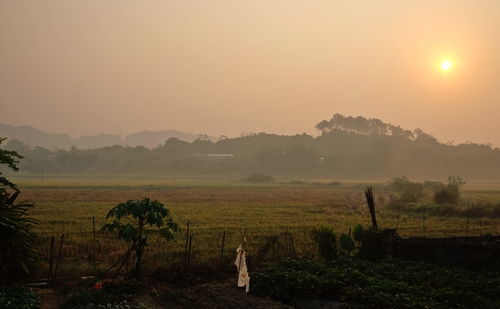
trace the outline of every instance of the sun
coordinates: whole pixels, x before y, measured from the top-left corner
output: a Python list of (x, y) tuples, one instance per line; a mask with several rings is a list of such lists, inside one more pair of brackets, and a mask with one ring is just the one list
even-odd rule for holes
[(444, 60), (441, 64), (441, 67), (442, 71), (448, 71), (453, 67), (453, 63), (452, 62), (448, 60)]

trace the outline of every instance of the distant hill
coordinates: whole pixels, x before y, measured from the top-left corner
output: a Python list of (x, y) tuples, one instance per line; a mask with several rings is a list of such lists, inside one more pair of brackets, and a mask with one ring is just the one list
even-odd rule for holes
[(165, 141), (171, 138), (175, 138), (186, 141), (191, 142), (197, 139), (199, 135), (196, 135), (176, 130), (164, 130), (160, 131), (144, 131), (130, 134), (124, 138), (124, 144), (131, 146), (144, 146), (149, 148), (153, 148), (159, 145), (164, 145)]
[(10, 139), (17, 139), (31, 146), (39, 146), (44, 147), (49, 149), (58, 148), (63, 149), (67, 149), (76, 144), (74, 140), (66, 134), (48, 133), (44, 132), (31, 126), (21, 125), (23, 126), (14, 126), (6, 124), (0, 123), (0, 136), (9, 138)]
[(84, 135), (77, 139), (72, 138), (66, 134), (56, 133), (48, 133), (31, 126), (24, 125), (16, 126), (0, 123), (0, 137), (6, 137), (11, 140), (16, 139), (32, 147), (37, 146), (49, 149), (68, 149), (74, 146), (80, 149), (93, 149), (116, 145), (140, 146), (144, 146), (149, 148), (153, 148), (163, 144), (170, 138), (175, 138), (186, 141), (191, 142), (197, 139), (198, 135), (176, 130), (146, 131), (133, 133), (123, 138), (118, 135), (112, 134)]
[[(118, 145), (89, 150), (73, 149), (62, 151), (52, 151), (40, 148), (34, 149), (15, 140), (8, 141), (5, 147), (17, 151), (25, 157), (19, 165), (23, 171), (32, 172), (49, 171), (55, 173), (119, 173), (179, 175), (215, 175), (219, 174), (246, 175), (256, 173), (274, 175), (285, 175), (299, 179), (303, 177), (338, 179), (385, 179), (403, 175), (419, 179), (445, 179), (449, 176), (459, 175), (469, 180), (500, 179), (500, 150), (489, 145), (469, 143), (453, 145), (440, 143), (436, 138), (420, 129), (409, 130), (379, 120), (335, 114), (332, 118), (318, 123), (315, 128), (322, 133), (318, 136), (300, 135), (281, 135), (261, 133), (232, 138), (226, 138), (215, 141), (203, 136), (191, 141), (182, 141), (181, 137), (186, 139), (190, 136), (183, 135), (179, 138), (171, 137), (165, 142), (166, 137), (183, 134), (175, 131), (145, 132), (130, 135), (123, 140), (130, 146)], [(99, 135), (101, 144), (113, 143), (115, 136)], [(130, 147), (135, 144), (141, 144), (151, 146), (162, 144), (155, 148)], [(88, 139), (82, 137), (80, 141)]]

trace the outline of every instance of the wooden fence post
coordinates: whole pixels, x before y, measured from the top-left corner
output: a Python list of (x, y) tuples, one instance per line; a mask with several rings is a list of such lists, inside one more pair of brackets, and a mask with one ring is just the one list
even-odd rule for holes
[(96, 274), (96, 237), (95, 220), (95, 216), (92, 217), (93, 235), (93, 248), (92, 253), (93, 265), (94, 277)]
[(54, 271), (52, 277), (52, 281), (55, 281), (57, 274), (60, 262), (62, 255), (62, 250), (64, 239), (64, 234), (61, 234), (61, 239), (60, 241), (58, 254), (56, 262)]
[(186, 236), (185, 247), (185, 263), (187, 263), (188, 257), (188, 248), (189, 242), (190, 226), (190, 222), (188, 219), (187, 224)]
[(49, 254), (49, 265), (47, 277), (47, 284), (50, 284), (52, 276), (53, 266), (53, 255), (54, 243), (55, 239), (53, 235), (51, 238), (51, 242)]
[(193, 235), (190, 235), (189, 238), (188, 253), (187, 264), (190, 265), (191, 255), (192, 243)]
[(296, 256), (296, 254), (294, 242), (292, 233), (290, 233), (289, 236), (290, 241), (291, 245), (292, 252), (294, 259)]
[(422, 208), (422, 233), (426, 232), (425, 231), (425, 208)]
[(223, 260), (223, 254), (225, 242), (226, 231), (224, 230), (222, 237), (221, 247), (220, 252), (220, 264), (222, 264)]

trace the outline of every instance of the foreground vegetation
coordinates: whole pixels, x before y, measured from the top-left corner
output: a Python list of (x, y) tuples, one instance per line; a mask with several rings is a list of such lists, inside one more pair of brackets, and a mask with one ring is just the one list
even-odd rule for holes
[(500, 308), (500, 278), (497, 273), (471, 273), (459, 269), (443, 268), (434, 265), (423, 263), (393, 260), (386, 260), (373, 262), (354, 258), (341, 258), (325, 264), (303, 259), (289, 260), (273, 264), (266, 268), (252, 274), (252, 293), (261, 296), (270, 296), (276, 299), (287, 302), (299, 299), (323, 299), (355, 305), (360, 308)]

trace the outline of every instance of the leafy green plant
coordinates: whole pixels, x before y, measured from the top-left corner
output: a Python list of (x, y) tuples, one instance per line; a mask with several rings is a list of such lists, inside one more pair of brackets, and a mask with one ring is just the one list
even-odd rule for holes
[(352, 251), (355, 249), (355, 244), (354, 242), (348, 234), (342, 233), (339, 237), (339, 243), (341, 248), (345, 251), (346, 251), (348, 256), (350, 256)]
[(104, 225), (104, 230), (118, 232), (118, 237), (127, 241), (131, 247), (130, 249), (135, 251), (136, 260), (134, 274), (140, 276), (143, 252), (147, 244), (147, 236), (148, 232), (146, 228), (149, 226), (157, 228), (160, 236), (168, 240), (172, 240), (178, 230), (178, 225), (174, 222), (168, 209), (158, 201), (147, 198), (140, 200), (130, 200), (124, 203), (120, 203), (109, 211), (106, 218), (114, 218), (113, 223)]
[(289, 301), (295, 299), (326, 299), (346, 303), (356, 308), (495, 308), (499, 308), (500, 280), (498, 273), (478, 272), (469, 272), (456, 268), (443, 268), (433, 264), (396, 260), (380, 260), (376, 262), (349, 257), (345, 257), (325, 264), (303, 259), (293, 259), (271, 264), (266, 268), (252, 274), (252, 293), (259, 296), (266, 296), (283, 301)]
[[(0, 249), (0, 280), (7, 280), (12, 276), (17, 277), (20, 272), (29, 273), (30, 267), (37, 261), (38, 257), (34, 244), (35, 238), (35, 234), (33, 230), (36, 222), (28, 216), (28, 212), (34, 205), (26, 202), (16, 203), (20, 191), (16, 185), (10, 181), (0, 172)], [(22, 157), (16, 152), (3, 149), (0, 149), (0, 165), (6, 165), (10, 170), (19, 171), (17, 165)], [(0, 138), (0, 144), (6, 139)]]
[(31, 289), (16, 287), (5, 287), (0, 289), (0, 308), (7, 309), (35, 309), (40, 307), (40, 302), (38, 297)]
[(361, 224), (356, 224), (353, 228), (352, 234), (354, 241), (355, 241), (359, 244), (362, 240), (364, 232), (364, 230)]
[(322, 258), (326, 261), (330, 261), (334, 259), (338, 256), (337, 247), (336, 236), (332, 229), (328, 227), (322, 226), (318, 229), (313, 231), (313, 238), (317, 244), (319, 253)]

